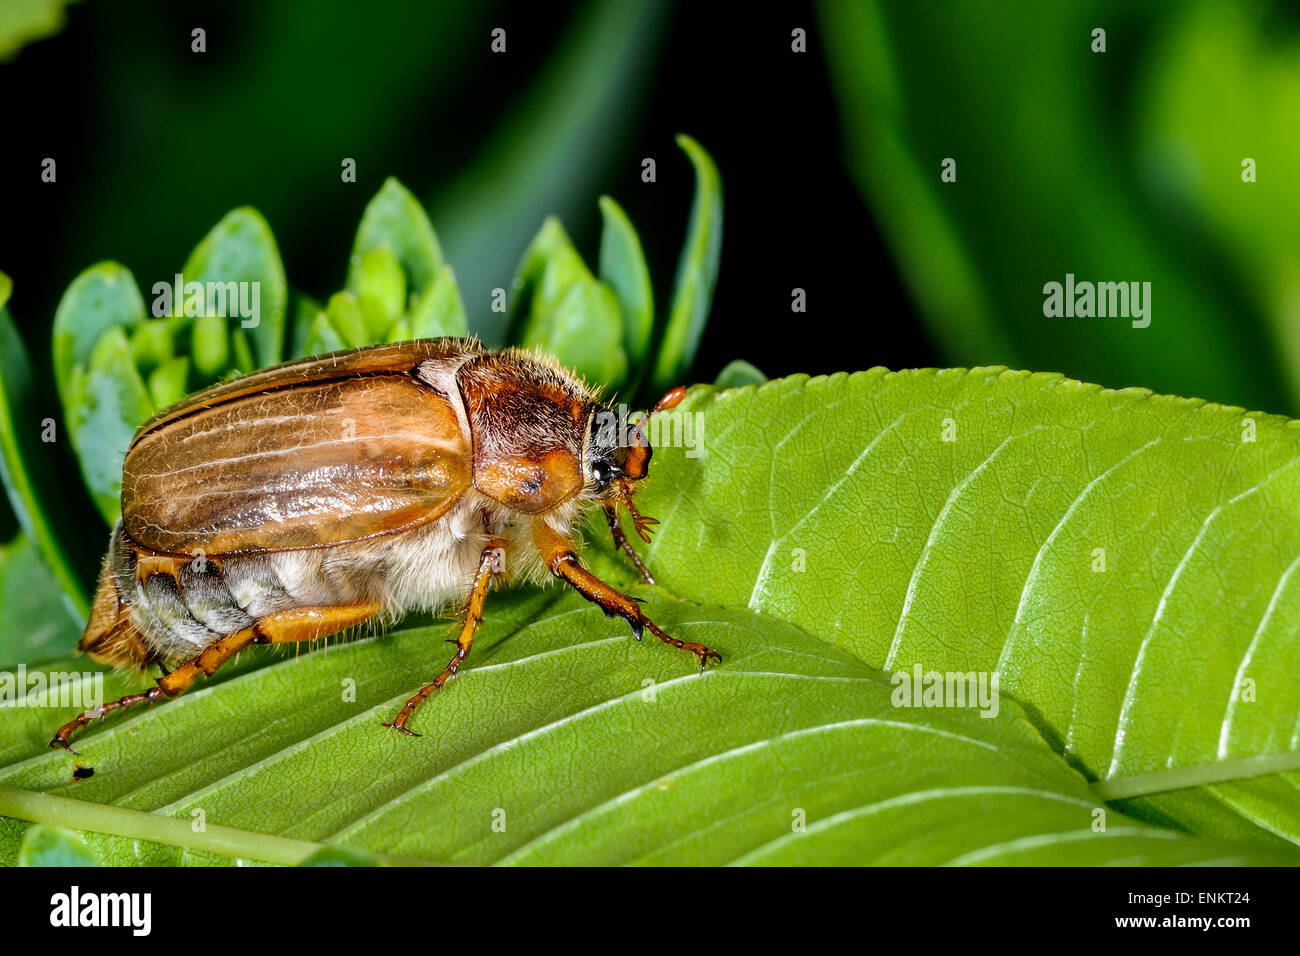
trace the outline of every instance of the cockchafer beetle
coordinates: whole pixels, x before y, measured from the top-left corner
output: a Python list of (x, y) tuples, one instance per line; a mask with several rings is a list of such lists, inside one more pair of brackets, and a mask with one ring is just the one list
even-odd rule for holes
[[(637, 602), (588, 572), (578, 558), (570, 526), (588, 506), (602, 507), (614, 539), (647, 582), (654, 581), (622, 530), (617, 508), (626, 507), (644, 541), (654, 520), (638, 513), (631, 499), (653, 453), (641, 425), (619, 420), (582, 381), (552, 360), (519, 349), (487, 350), (471, 339), (432, 339), (345, 351), (285, 364), (209, 388), (156, 415), (135, 434), (123, 467), (122, 515), (113, 530), (81, 648), (101, 663), (164, 670), (154, 686), (82, 713), (59, 729), (50, 744), (65, 747), (76, 730), (107, 714), (178, 695), (251, 644), (311, 641), (372, 621), (389, 622), (414, 609), (440, 611), (458, 602), (464, 607), (455, 656), (384, 726), (418, 737), (407, 725), (417, 706), (454, 675), (469, 653), (492, 579), (560, 578), (611, 616), (623, 616), (637, 637), (647, 628), (662, 641), (698, 655), (702, 668), (720, 655), (705, 646), (672, 638), (644, 615)], [(678, 387), (654, 409), (671, 408), (685, 395)]]

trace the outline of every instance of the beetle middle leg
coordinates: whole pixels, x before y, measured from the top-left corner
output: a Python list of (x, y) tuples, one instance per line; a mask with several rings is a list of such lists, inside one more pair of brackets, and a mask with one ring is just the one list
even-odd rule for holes
[(710, 660), (721, 662), (721, 656), (715, 651), (702, 644), (677, 639), (666, 633), (642, 613), (637, 600), (623, 594), (597, 577), (581, 565), (570, 538), (558, 534), (540, 522), (534, 532), (536, 543), (547, 566), (555, 576), (561, 578), (586, 599), (600, 607), (608, 617), (622, 616), (629, 624), (638, 641), (646, 628), (667, 645), (691, 652), (698, 657), (702, 671)]
[(499, 538), (492, 538), (481, 553), (478, 568), (464, 613), (464, 620), (458, 637), (453, 641), (457, 646), (457, 650), (442, 672), (410, 698), (393, 721), (384, 723), (384, 726), (410, 736), (422, 736), (407, 728), (407, 723), (421, 703), (438, 690), (453, 676), (469, 654), (476, 631), (481, 622), (488, 592), (493, 575), (501, 572), (500, 562), (505, 552), (506, 542)]
[(59, 746), (71, 752), (70, 740), (73, 734), (95, 720), (141, 703), (151, 703), (179, 696), (201, 676), (211, 676), (225, 663), (250, 644), (312, 640), (345, 630), (364, 622), (380, 610), (379, 602), (362, 602), (348, 605), (301, 608), (269, 615), (258, 620), (253, 626), (214, 641), (194, 657), (158, 678), (154, 687), (83, 712), (61, 727), (50, 741), (50, 746)]

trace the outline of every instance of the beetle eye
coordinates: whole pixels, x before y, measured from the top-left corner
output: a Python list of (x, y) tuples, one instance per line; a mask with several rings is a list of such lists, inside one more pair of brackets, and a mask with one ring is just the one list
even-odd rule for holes
[(611, 463), (602, 460), (594, 463), (592, 467), (592, 474), (594, 479), (600, 488), (607, 486), (615, 477), (615, 468)]

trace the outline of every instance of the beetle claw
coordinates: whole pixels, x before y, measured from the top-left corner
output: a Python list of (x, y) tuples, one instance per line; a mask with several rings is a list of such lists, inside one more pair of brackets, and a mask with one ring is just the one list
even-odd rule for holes
[(391, 722), (383, 722), (382, 726), (396, 731), (410, 737), (421, 737), (422, 735), (407, 728), (404, 724), (400, 724), (396, 721)]

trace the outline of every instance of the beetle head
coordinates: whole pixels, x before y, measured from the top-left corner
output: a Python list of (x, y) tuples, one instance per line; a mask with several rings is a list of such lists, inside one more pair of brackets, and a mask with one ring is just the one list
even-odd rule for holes
[(626, 416), (608, 408), (598, 407), (593, 411), (584, 451), (584, 470), (596, 497), (603, 499), (631, 494), (631, 482), (636, 482), (645, 477), (652, 454), (652, 448), (640, 423), (630, 423)]
[(637, 519), (639, 532), (646, 538), (642, 525), (654, 521), (639, 517), (630, 500), (636, 483), (646, 476), (652, 455), (652, 446), (646, 434), (650, 416), (674, 408), (686, 396), (686, 387), (678, 386), (667, 393), (648, 414), (643, 415), (635, 424), (629, 422), (626, 415), (601, 406), (595, 407), (588, 427), (583, 456), (585, 474), (599, 499), (616, 499), (622, 501)]

